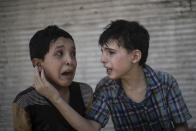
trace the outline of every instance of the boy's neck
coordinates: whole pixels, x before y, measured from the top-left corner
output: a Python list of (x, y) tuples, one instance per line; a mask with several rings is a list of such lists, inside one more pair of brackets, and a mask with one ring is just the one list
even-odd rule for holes
[(56, 88), (59, 93), (64, 100), (68, 103), (69, 103), (70, 94), (70, 90), (69, 87), (59, 87), (61, 88)]
[(143, 67), (141, 66), (136, 66), (132, 67), (134, 68), (129, 74), (127, 77), (123, 78), (121, 78), (121, 82), (124, 89), (125, 90), (138, 90), (138, 88), (142, 88), (146, 87), (146, 80), (145, 75), (143, 69)]
[(138, 67), (134, 68), (134, 70), (130, 75), (130, 77), (128, 77), (125, 79), (121, 79), (122, 86), (127, 96), (133, 101), (137, 103), (138, 103), (142, 102), (145, 98), (146, 92), (147, 92), (147, 88), (145, 87), (147, 87), (145, 75), (143, 71), (143, 68), (141, 66), (137, 66)]

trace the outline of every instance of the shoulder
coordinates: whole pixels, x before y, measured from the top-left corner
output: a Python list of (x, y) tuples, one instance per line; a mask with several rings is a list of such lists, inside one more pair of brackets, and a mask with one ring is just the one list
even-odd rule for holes
[(78, 84), (82, 93), (91, 93), (92, 91), (92, 90), (91, 86), (86, 83), (78, 82), (74, 81), (73, 84)]
[(156, 71), (157, 76), (161, 82), (161, 84), (167, 84), (168, 85), (177, 84), (177, 81), (174, 76), (169, 73), (161, 71)]
[(103, 89), (109, 86), (114, 85), (114, 80), (110, 79), (107, 75), (106, 77), (102, 78), (98, 83), (96, 87), (96, 90), (98, 90), (102, 88)]
[(92, 90), (91, 86), (86, 83), (78, 82), (80, 86), (81, 91), (84, 92), (88, 92), (86, 93), (91, 92), (92, 92)]
[(30, 91), (31, 93), (33, 89), (34, 88), (30, 87), (26, 89), (17, 94), (13, 102), (18, 102), (19, 101), (24, 97), (26, 97), (26, 94), (30, 93)]
[(93, 91), (91, 87), (91, 86), (86, 83), (78, 82), (72, 82), (79, 85), (80, 89), (84, 104), (85, 104), (85, 108), (86, 107), (90, 104), (88, 103), (91, 103), (93, 96)]
[(159, 86), (157, 87), (161, 87), (156, 89), (160, 90), (161, 89), (163, 91), (167, 94), (171, 93), (171, 91), (173, 91), (177, 93), (178, 92), (180, 92), (180, 89), (177, 81), (174, 77), (174, 76), (169, 73), (161, 71), (155, 71), (156, 73), (156, 77), (157, 77), (159, 82)]
[(101, 79), (98, 83), (96, 87), (95, 92), (94, 94), (102, 97), (104, 96), (106, 97), (107, 95), (107, 97), (111, 95), (112, 95), (112, 96), (116, 94), (115, 92), (117, 91), (116, 88), (116, 81), (109, 78), (109, 77), (105, 77)]
[(30, 87), (22, 91), (18, 94), (17, 95), (14, 100), (13, 103), (18, 104), (20, 106), (25, 108), (26, 107), (30, 105), (41, 104), (48, 104), (48, 103), (44, 97), (39, 94), (38, 93), (33, 87)]
[(147, 64), (144, 68), (144, 71), (147, 77), (148, 77), (152, 80), (150, 81), (153, 81), (159, 84), (173, 84), (171, 83), (176, 82), (176, 79), (169, 73), (157, 70), (156, 70), (152, 68), (148, 65)]
[[(154, 90), (155, 89), (160, 90), (160, 89), (162, 90), (166, 90), (167, 92), (171, 89), (178, 89), (178, 84), (176, 79), (169, 73), (157, 70), (152, 69), (150, 66), (146, 65), (144, 68), (144, 71), (148, 80), (148, 84), (152, 86)], [(158, 87), (160, 88), (157, 88)]]

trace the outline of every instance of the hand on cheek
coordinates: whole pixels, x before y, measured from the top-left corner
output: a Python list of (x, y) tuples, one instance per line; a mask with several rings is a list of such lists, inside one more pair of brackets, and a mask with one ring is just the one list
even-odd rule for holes
[(38, 93), (39, 93), (48, 99), (52, 101), (57, 101), (55, 100), (59, 99), (60, 95), (58, 91), (57, 91), (55, 87), (46, 80), (45, 75), (43, 68), (40, 68), (36, 66), (34, 72), (34, 87)]

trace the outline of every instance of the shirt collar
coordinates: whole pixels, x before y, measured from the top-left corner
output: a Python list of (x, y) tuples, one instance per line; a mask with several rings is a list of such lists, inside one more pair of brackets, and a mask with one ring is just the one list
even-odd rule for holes
[[(157, 88), (161, 86), (161, 84), (160, 80), (157, 75), (157, 74), (151, 67), (146, 64), (145, 64), (143, 68), (144, 73), (146, 78), (147, 86), (147, 95), (146, 97), (150, 95), (151, 94), (150, 92), (152, 91), (149, 91)], [(120, 79), (116, 80), (114, 80), (114, 82), (115, 86), (118, 91), (117, 92), (118, 96), (122, 96), (126, 95), (122, 92), (125, 92), (123, 91)]]
[(160, 79), (158, 78), (157, 74), (150, 66), (146, 65), (145, 64), (143, 70), (146, 78), (147, 86), (151, 89), (155, 89), (161, 85)]

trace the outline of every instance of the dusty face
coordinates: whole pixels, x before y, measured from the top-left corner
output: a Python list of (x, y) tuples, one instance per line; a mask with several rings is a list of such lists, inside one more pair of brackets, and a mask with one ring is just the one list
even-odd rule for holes
[(70, 39), (65, 38), (63, 37), (59, 37), (55, 42), (51, 43), (49, 50), (49, 51), (45, 56), (42, 66), (45, 72), (45, 75), (48, 81), (50, 81), (54, 86), (59, 87), (68, 87), (71, 83), (74, 77), (77, 65), (76, 57), (75, 54), (76, 54), (74, 42)]
[(118, 41), (117, 40), (113, 40), (109, 42), (101, 47), (102, 54), (101, 61), (106, 69), (106, 71), (108, 75), (111, 79), (117, 79), (125, 77), (131, 72), (132, 62), (132, 54), (127, 52), (127, 50), (123, 47), (118, 45)]

